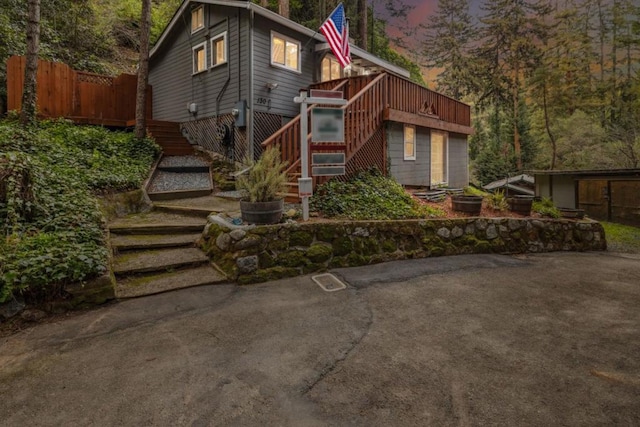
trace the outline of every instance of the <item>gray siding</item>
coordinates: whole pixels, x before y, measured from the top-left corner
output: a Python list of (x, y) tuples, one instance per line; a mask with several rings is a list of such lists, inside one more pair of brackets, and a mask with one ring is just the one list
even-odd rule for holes
[(449, 144), (448, 149), (449, 156), (448, 163), (448, 186), (454, 188), (463, 188), (469, 184), (469, 178), (468, 147), (467, 139), (465, 135), (449, 133), (448, 144)]
[[(299, 94), (300, 89), (309, 86), (313, 81), (315, 63), (314, 54), (314, 42), (307, 44), (309, 36), (304, 36), (278, 24), (270, 21), (260, 16), (256, 16), (254, 24), (254, 50), (253, 54), (254, 62), (254, 109), (258, 111), (281, 115), (287, 117), (293, 117), (299, 114), (299, 104), (293, 103), (293, 98)], [(301, 74), (271, 65), (270, 55), (271, 49), (271, 30), (300, 42), (301, 48)], [(269, 91), (266, 86), (269, 82), (279, 84), (276, 89)]]
[[(389, 122), (387, 126), (387, 138), (390, 175), (403, 185), (416, 186), (430, 186), (430, 144), (431, 128), (416, 127), (416, 160), (404, 160), (404, 148), (403, 123)], [(465, 136), (451, 133), (448, 139), (448, 186), (454, 188), (468, 186), (468, 144)]]
[(429, 160), (430, 156), (430, 133), (428, 129), (416, 127), (416, 160), (404, 160), (404, 127), (402, 123), (388, 122), (387, 127), (387, 138), (390, 175), (396, 179), (401, 185), (422, 186), (429, 186), (430, 168)]
[(575, 203), (576, 199), (575, 192), (575, 180), (574, 176), (568, 175), (554, 175), (552, 178), (552, 199), (556, 207), (570, 208), (573, 209), (577, 208)]
[(576, 206), (575, 183), (575, 177), (571, 175), (535, 175), (535, 195), (539, 197), (546, 197), (551, 198), (555, 206), (574, 209), (578, 207)]
[[(218, 7), (205, 4), (205, 29), (190, 35), (190, 11), (186, 9), (184, 18), (174, 27), (173, 32), (165, 42), (162, 51), (158, 52), (151, 61), (149, 81), (153, 89), (153, 115), (155, 119), (183, 122), (195, 119), (187, 112), (187, 104), (193, 102), (198, 104), (198, 119), (215, 115), (217, 97), (221, 92), (230, 73), (231, 78), (223, 94), (220, 105), (219, 114), (229, 113), (237, 101), (248, 96), (248, 71), (246, 50), (248, 26), (247, 12), (238, 8)], [(210, 39), (227, 30), (228, 56), (227, 63), (192, 76), (192, 47), (207, 41), (207, 64), (210, 65), (211, 54)]]

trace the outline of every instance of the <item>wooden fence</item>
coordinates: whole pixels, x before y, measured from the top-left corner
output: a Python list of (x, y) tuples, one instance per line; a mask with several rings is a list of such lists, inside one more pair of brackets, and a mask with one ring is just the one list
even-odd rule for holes
[[(72, 70), (67, 64), (39, 60), (37, 79), (37, 106), (39, 115), (46, 117), (64, 117), (83, 122), (125, 126), (127, 121), (135, 120), (137, 76), (125, 74), (114, 77)], [(20, 56), (12, 56), (7, 62), (7, 110), (20, 110), (24, 78), (25, 58)], [(147, 118), (152, 119), (152, 94), (151, 87), (147, 86)]]

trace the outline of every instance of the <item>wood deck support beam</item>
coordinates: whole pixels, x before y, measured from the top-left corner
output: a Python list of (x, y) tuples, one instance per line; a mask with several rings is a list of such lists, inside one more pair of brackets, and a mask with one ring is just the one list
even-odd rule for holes
[(393, 109), (386, 108), (384, 112), (384, 120), (410, 124), (422, 127), (446, 131), (448, 132), (466, 135), (471, 135), (475, 132), (472, 127), (462, 125), (443, 121), (439, 119), (401, 111)]

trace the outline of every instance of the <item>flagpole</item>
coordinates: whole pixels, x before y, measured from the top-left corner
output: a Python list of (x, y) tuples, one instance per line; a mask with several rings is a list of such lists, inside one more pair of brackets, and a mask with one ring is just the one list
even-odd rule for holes
[[(321, 28), (324, 24), (333, 14), (340, 6), (342, 3), (341, 1), (332, 11), (328, 16), (318, 28)], [(305, 50), (309, 43), (314, 39), (315, 35), (319, 34), (318, 30), (315, 30), (313, 34), (308, 40), (303, 47), (302, 50)]]

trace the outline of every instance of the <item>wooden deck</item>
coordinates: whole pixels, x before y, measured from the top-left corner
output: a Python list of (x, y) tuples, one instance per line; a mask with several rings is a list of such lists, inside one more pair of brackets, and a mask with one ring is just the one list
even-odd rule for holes
[[(375, 165), (384, 172), (387, 166), (387, 151), (383, 122), (394, 121), (467, 135), (472, 134), (470, 111), (470, 106), (456, 100), (423, 87), (406, 79), (384, 73), (379, 74), (340, 79), (313, 85), (309, 89), (318, 89), (342, 91), (349, 104), (341, 107), (345, 112), (345, 148), (336, 146), (335, 152), (345, 151), (347, 174)], [(261, 144), (265, 147), (276, 145), (280, 147), (282, 159), (290, 165), (288, 172), (291, 177), (292, 193), (295, 186), (295, 178), (300, 172), (300, 119), (299, 115)], [(324, 177), (313, 177), (314, 186), (328, 179)], [(330, 151), (331, 144), (323, 144), (323, 151)], [(310, 133), (307, 137), (310, 142)]]

